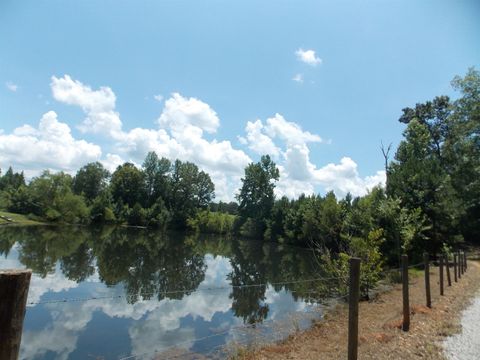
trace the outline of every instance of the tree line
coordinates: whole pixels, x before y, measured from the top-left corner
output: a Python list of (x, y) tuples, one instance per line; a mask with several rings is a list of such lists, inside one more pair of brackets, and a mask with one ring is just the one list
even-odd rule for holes
[(349, 195), (339, 200), (332, 191), (323, 196), (318, 195), (302, 196), (294, 201), (284, 198), (275, 200), (273, 194), (275, 183), (279, 178), (278, 170), (268, 156), (263, 157), (259, 163), (250, 165), (246, 168), (242, 187), (237, 197), (239, 204), (239, 214), (244, 220), (242, 227), (245, 232), (253, 231), (267, 239), (314, 246), (323, 250), (360, 256), (364, 259), (365, 266), (375, 267), (379, 264), (371, 259), (380, 257), (391, 263), (396, 263), (402, 253), (408, 253), (415, 258), (424, 251), (436, 253), (460, 246), (465, 242), (476, 243), (480, 242), (480, 73), (472, 67), (464, 77), (456, 76), (452, 82), (453, 88), (460, 93), (459, 99), (452, 100), (447, 96), (437, 96), (432, 100), (403, 109), (399, 121), (407, 125), (402, 138), (392, 160), (389, 149), (382, 148), (386, 166), (386, 187), (374, 187), (366, 196), (353, 198)]
[(124, 223), (140, 226), (153, 226), (161, 228), (172, 227), (181, 228), (186, 226), (187, 219), (192, 218), (199, 209), (207, 208), (214, 196), (214, 186), (208, 174), (200, 170), (194, 163), (177, 160), (173, 162), (165, 158), (159, 158), (153, 151), (146, 156), (141, 169), (128, 162), (121, 165), (111, 174), (98, 162), (90, 163), (80, 168), (74, 176), (63, 172), (53, 173), (47, 170), (26, 184), (23, 173), (14, 173), (11, 167), (0, 179), (0, 206), (12, 212), (28, 214), (35, 219), (64, 223)]
[[(236, 195), (236, 203), (214, 203), (214, 186), (209, 175), (192, 163), (159, 158), (154, 152), (149, 153), (140, 169), (129, 162), (119, 166), (112, 175), (99, 163), (86, 164), (73, 177), (64, 173), (46, 172), (26, 184), (23, 174), (15, 173), (10, 168), (0, 179), (0, 206), (11, 211), (33, 215), (52, 221), (77, 222), (118, 222), (167, 228), (187, 228), (205, 232), (242, 235), (280, 242), (314, 247), (325, 252), (359, 255), (366, 259), (382, 258), (391, 263), (397, 262), (401, 253), (419, 254), (426, 250), (433, 252), (445, 251), (466, 241), (479, 243), (480, 232), (480, 73), (472, 67), (464, 77), (455, 76), (451, 86), (461, 94), (455, 101), (444, 95), (402, 110), (399, 121), (406, 125), (402, 140), (391, 160), (390, 149), (383, 149), (387, 179), (385, 187), (377, 186), (364, 196), (338, 199), (334, 193), (303, 195), (297, 199), (275, 198), (274, 190), (280, 174), (277, 167), (268, 154), (246, 167), (241, 187)], [(378, 263), (366, 261), (365, 266), (377, 267)]]

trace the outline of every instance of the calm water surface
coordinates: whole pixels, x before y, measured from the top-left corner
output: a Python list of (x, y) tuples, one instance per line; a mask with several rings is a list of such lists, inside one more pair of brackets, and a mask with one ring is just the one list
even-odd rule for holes
[(256, 241), (243, 241), (215, 236), (200, 236), (180, 234), (164, 234), (150, 230), (119, 228), (43, 227), (0, 227), (0, 268), (30, 268), (34, 272), (30, 287), (21, 350), (21, 359), (120, 359), (126, 357), (138, 359), (163, 358), (188, 352), (215, 357), (222, 346), (233, 342), (243, 344), (262, 338), (271, 340), (283, 338), (296, 328), (308, 326), (313, 317), (319, 317), (317, 299), (324, 290), (318, 282), (303, 281), (320, 276), (312, 251)]

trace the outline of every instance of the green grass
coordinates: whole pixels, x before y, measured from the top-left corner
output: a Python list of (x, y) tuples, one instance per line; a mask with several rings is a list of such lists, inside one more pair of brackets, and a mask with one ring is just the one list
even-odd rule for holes
[(424, 270), (422, 269), (413, 268), (409, 269), (409, 276), (416, 277), (418, 277), (424, 274)]
[(4, 219), (0, 217), (0, 225), (5, 225), (9, 224), (16, 225), (38, 225), (43, 223), (36, 221), (28, 219), (28, 217), (24, 215), (12, 213), (4, 211), (0, 211), (0, 216), (8, 218), (13, 220), (14, 221), (9, 221)]

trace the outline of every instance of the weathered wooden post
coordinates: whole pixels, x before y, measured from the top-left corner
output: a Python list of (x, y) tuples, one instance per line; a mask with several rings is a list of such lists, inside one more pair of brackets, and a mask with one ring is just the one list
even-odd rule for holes
[(348, 360), (357, 360), (358, 352), (358, 316), (359, 312), (358, 309), (359, 305), (360, 285), (360, 265), (361, 259), (353, 257), (350, 260), (349, 294), (349, 313), (348, 336)]
[(461, 279), (462, 272), (461, 267), (462, 269), (462, 261), (461, 256), (459, 251), (457, 254), (457, 259), (458, 267), (457, 271), (458, 273), (458, 279)]
[(447, 278), (448, 286), (451, 286), (451, 281), (450, 268), (449, 255), (447, 254), (445, 255), (446, 261)]
[(443, 296), (444, 294), (444, 286), (443, 269), (443, 255), (440, 255), (439, 260), (439, 272), (440, 290), (440, 295)]
[(408, 271), (408, 255), (402, 255), (402, 282), (403, 304), (403, 316), (402, 331), (409, 331), (410, 321), (410, 317), (409, 294)]
[(461, 264), (461, 274), (463, 275), (465, 271), (464, 266), (464, 252), (460, 252)]
[(458, 280), (458, 273), (457, 258), (457, 254), (455, 253), (453, 254), (454, 268), (454, 281), (457, 282)]
[(467, 263), (467, 256), (465, 251), (464, 254), (464, 267), (466, 272), (468, 266)]
[(23, 324), (26, 309), (26, 305), (31, 275), (31, 270), (0, 270), (0, 359), (5, 360), (17, 360), (20, 347)]
[(431, 298), (430, 285), (429, 266), (429, 257), (428, 253), (424, 253), (424, 265), (425, 279), (426, 299), (426, 306), (430, 308), (431, 308)]

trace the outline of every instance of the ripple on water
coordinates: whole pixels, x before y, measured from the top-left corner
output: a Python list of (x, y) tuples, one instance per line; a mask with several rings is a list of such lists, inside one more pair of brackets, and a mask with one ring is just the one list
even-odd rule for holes
[(445, 353), (448, 359), (457, 360), (475, 360), (480, 359), (480, 294), (477, 294), (477, 296), (469, 307), (463, 312), (461, 321), (462, 329), (461, 333), (449, 337), (445, 340), (444, 345)]

